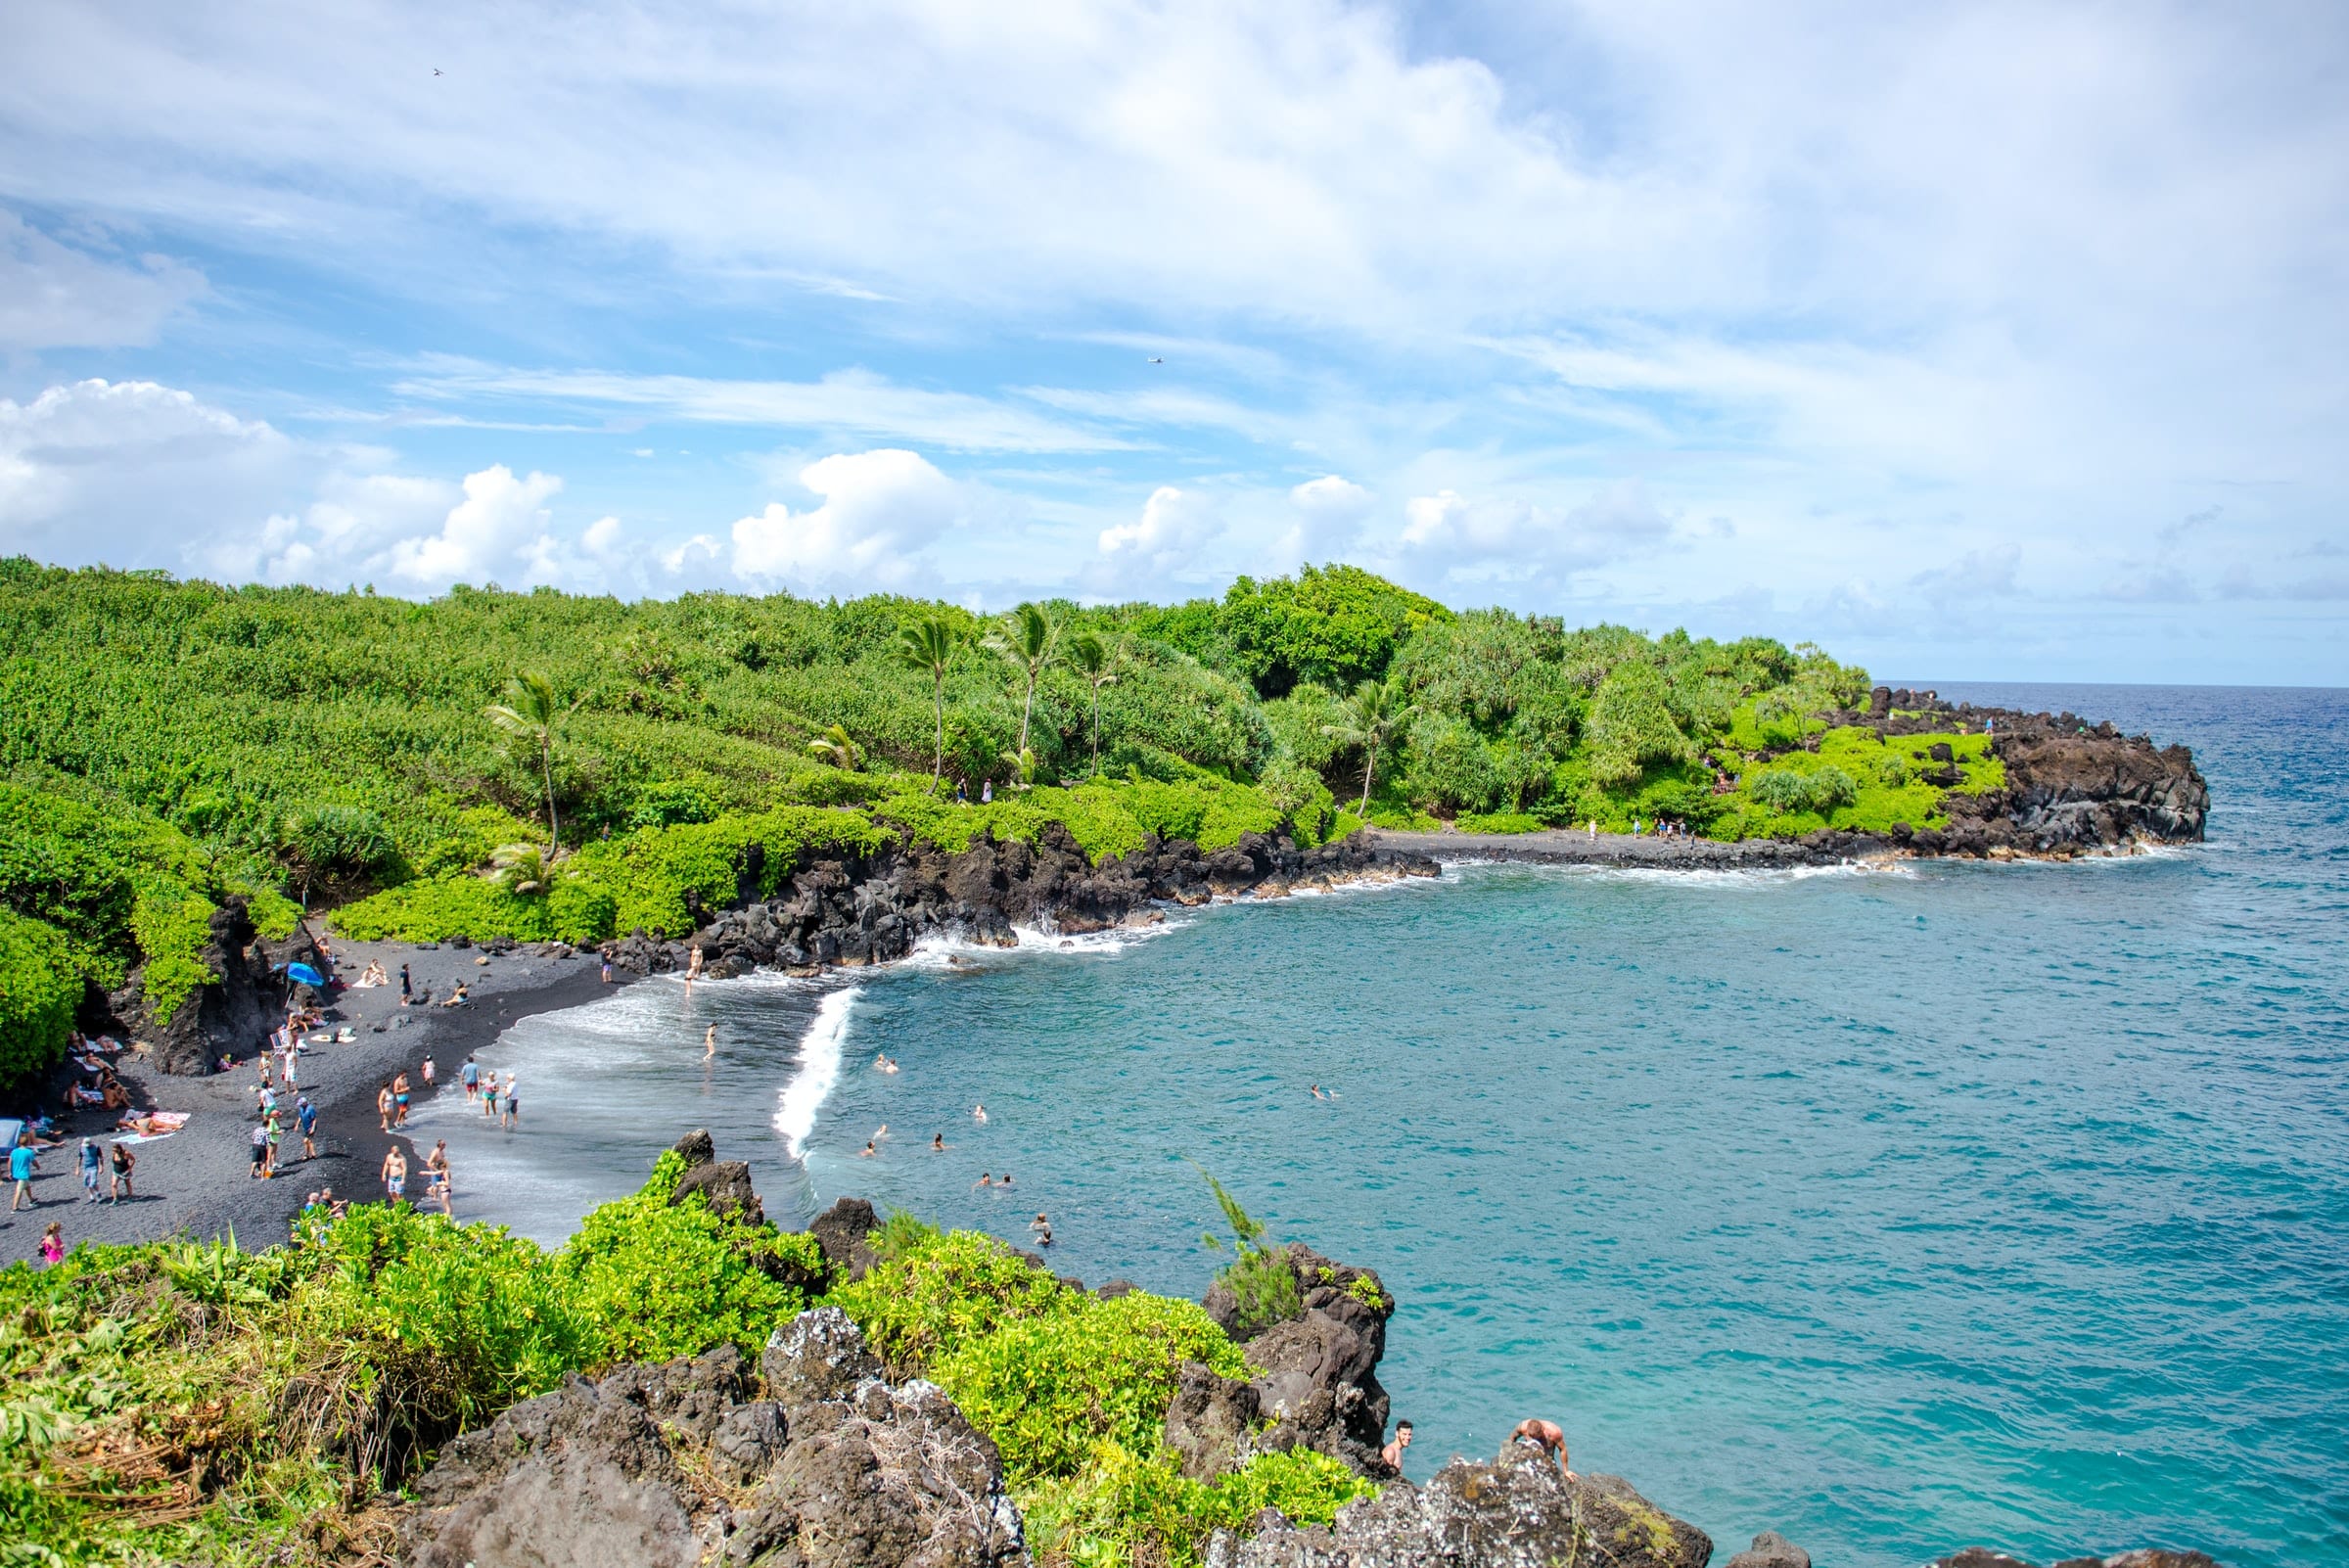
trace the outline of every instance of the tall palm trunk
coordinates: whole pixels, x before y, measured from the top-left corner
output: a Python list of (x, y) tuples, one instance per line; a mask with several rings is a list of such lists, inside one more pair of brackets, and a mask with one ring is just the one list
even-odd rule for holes
[(1375, 765), (1376, 747), (1374, 742), (1367, 750), (1363, 791), (1360, 804), (1357, 815), (1366, 820), (1366, 807)]
[(548, 854), (550, 858), (556, 853), (559, 847), (559, 828), (555, 799), (551, 776), (551, 734), (541, 731), (542, 773), (550, 820), (550, 842)]
[(929, 793), (936, 797), (940, 787), (943, 770), (943, 750), (944, 740), (943, 717), (943, 692), (944, 672), (939, 670), (934, 677), (934, 694), (936, 724), (933, 778)]
[(1092, 687), (1092, 705), (1091, 768), (1093, 776), (1098, 777), (1098, 740), (1099, 718), (1098, 696), (1100, 687), (1097, 681)]
[(1025, 756), (1028, 750), (1030, 723), (1036, 673), (1032, 666), (1028, 672), (1026, 695), (1023, 711), (1023, 720), (1019, 748), (1020, 755)]

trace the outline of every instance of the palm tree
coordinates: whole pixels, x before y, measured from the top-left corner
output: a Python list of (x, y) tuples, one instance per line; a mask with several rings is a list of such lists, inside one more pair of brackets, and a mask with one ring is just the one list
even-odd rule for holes
[(1027, 754), (1035, 689), (1040, 673), (1052, 661), (1060, 629), (1042, 607), (1032, 602), (1023, 604), (1001, 620), (998, 629), (988, 636), (985, 644), (1025, 674), (1026, 690), (1018, 753)]
[(836, 723), (830, 726), (817, 737), (809, 742), (807, 748), (810, 753), (847, 771), (857, 771), (864, 761), (864, 750), (849, 735), (844, 726)]
[(1096, 631), (1086, 629), (1076, 633), (1069, 641), (1068, 663), (1086, 679), (1092, 693), (1092, 774), (1098, 776), (1099, 721), (1100, 688), (1116, 682), (1115, 667), (1123, 653), (1123, 645), (1112, 645)]
[(503, 730), (530, 740), (538, 749), (550, 827), (548, 854), (553, 855), (559, 845), (559, 830), (551, 770), (553, 742), (571, 714), (576, 713), (584, 699), (563, 707), (550, 680), (542, 674), (523, 671), (512, 678), (507, 688), (508, 703), (489, 706), (484, 714)]
[(1399, 675), (1384, 683), (1364, 678), (1345, 705), (1343, 722), (1322, 726), (1322, 732), (1346, 746), (1361, 746), (1365, 757), (1363, 792), (1357, 814), (1365, 816), (1377, 757), (1395, 731), (1412, 715), (1416, 707), (1405, 700), (1405, 690)]
[(934, 613), (917, 619), (900, 627), (896, 652), (898, 663), (910, 669), (929, 673), (933, 679), (936, 715), (936, 746), (930, 794), (937, 794), (943, 766), (944, 743), (944, 683), (962, 641), (954, 624), (945, 615)]
[(508, 893), (524, 898), (543, 896), (551, 890), (558, 874), (557, 862), (534, 845), (515, 844), (499, 848), (492, 858), (498, 873), (497, 881)]

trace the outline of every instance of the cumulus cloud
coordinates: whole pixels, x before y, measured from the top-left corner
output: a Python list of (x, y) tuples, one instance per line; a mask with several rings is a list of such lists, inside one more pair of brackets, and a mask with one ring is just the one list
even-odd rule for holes
[(1161, 485), (1149, 495), (1137, 519), (1104, 528), (1097, 536), (1098, 558), (1084, 576), (1088, 585), (1097, 593), (1132, 592), (1198, 573), (1198, 553), (1222, 532), (1223, 523), (1215, 504), (1206, 497), (1172, 485)]
[(1621, 482), (1579, 504), (1564, 508), (1518, 498), (1471, 498), (1450, 488), (1410, 498), (1405, 505), (1405, 527), (1395, 542), (1396, 553), (1416, 576), (1463, 585), (1515, 582), (1556, 587), (1573, 574), (1650, 550), (1670, 536), (1671, 524), (1636, 480)]
[(761, 513), (740, 519), (732, 526), (733, 568), (743, 576), (831, 590), (901, 585), (916, 579), (927, 565), (922, 553), (964, 514), (964, 501), (958, 485), (918, 454), (904, 449), (884, 448), (855, 454), (833, 454), (802, 470), (799, 483), (823, 499), (817, 507), (798, 512), (781, 502), (771, 502)]
[(1327, 560), (1348, 550), (1375, 504), (1371, 491), (1336, 474), (1298, 484), (1288, 493), (1296, 519), (1272, 548), (1273, 564), (1290, 570), (1303, 562)]
[(160, 254), (118, 259), (69, 246), (32, 227), (13, 212), (0, 209), (0, 351), (138, 346), (152, 343), (164, 320), (207, 290), (205, 279), (198, 270)]
[(150, 382), (92, 380), (51, 387), (23, 404), (0, 397), (0, 540), (7, 550), (68, 565), (103, 563), (124, 568), (178, 567), (189, 550), (213, 544), (227, 529), (262, 517), (283, 502), (290, 487), (305, 490), (317, 465), (300, 446), (265, 422), (242, 419), (185, 392)]
[(1930, 602), (1942, 608), (1975, 606), (2013, 595), (2017, 590), (2017, 572), (2022, 558), (2019, 546), (2009, 543), (1970, 550), (1949, 564), (1928, 569), (1913, 576), (1909, 581)]

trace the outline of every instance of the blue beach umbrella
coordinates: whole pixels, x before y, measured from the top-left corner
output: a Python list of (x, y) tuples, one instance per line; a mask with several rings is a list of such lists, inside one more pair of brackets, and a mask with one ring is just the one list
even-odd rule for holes
[(317, 988), (322, 988), (325, 983), (324, 978), (313, 966), (297, 962), (287, 965), (287, 974), (292, 980)]

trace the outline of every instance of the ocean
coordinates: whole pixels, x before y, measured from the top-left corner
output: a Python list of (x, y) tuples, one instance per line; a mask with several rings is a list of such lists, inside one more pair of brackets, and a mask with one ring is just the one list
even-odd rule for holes
[(420, 1112), (417, 1132), (450, 1141), (461, 1213), (559, 1243), (589, 1205), (636, 1187), (655, 1154), (694, 1126), (752, 1166), (770, 1214), (788, 1224), (847, 1193), (1028, 1244), (1030, 1220), (1049, 1214), (1060, 1271), (1196, 1297), (1217, 1264), (1211, 1172), (1278, 1237), (1379, 1270), (1400, 1301), (1380, 1376), (1418, 1435), (1407, 1469), (1422, 1479), (1453, 1453), (1488, 1456), (1525, 1414), (1558, 1420), (1579, 1469), (1617, 1472), (1716, 1538), (1718, 1560), (1776, 1527), (1827, 1563), (1891, 1567), (1981, 1543), (2035, 1558), (2150, 1544), (2201, 1546), (2235, 1568), (2349, 1562), (2349, 954), (2348, 691), (1937, 684), (1945, 697), (2078, 713), (2192, 746), (2215, 795), (2207, 845), (2068, 865), (1909, 863), (1888, 871), (1690, 873), (1459, 865), (1438, 881), (1174, 912), (1154, 931), (925, 953), (900, 966), (818, 981), (645, 982), (594, 1006), (519, 1023), (482, 1060), (521, 1074), (523, 1127), (504, 1135), (447, 1095)]

